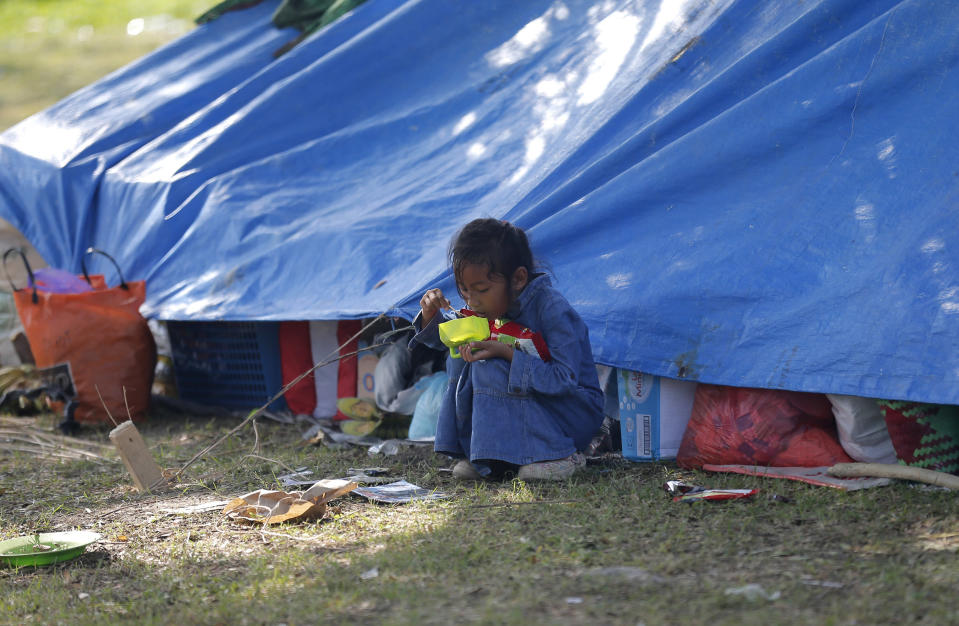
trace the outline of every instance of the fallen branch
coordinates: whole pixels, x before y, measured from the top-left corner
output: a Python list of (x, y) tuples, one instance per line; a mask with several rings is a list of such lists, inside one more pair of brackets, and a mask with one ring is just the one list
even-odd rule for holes
[(827, 473), (833, 476), (843, 478), (868, 477), (877, 477), (915, 481), (945, 487), (950, 489), (959, 490), (959, 477), (951, 474), (917, 467), (892, 464), (868, 463), (841, 463), (828, 468)]

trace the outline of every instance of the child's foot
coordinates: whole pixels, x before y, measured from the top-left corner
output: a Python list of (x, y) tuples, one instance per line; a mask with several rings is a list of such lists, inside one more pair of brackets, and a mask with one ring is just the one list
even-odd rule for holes
[(585, 459), (581, 453), (576, 453), (566, 458), (529, 464), (521, 466), (516, 477), (523, 480), (552, 480), (556, 481), (568, 479), (576, 470), (585, 465)]
[(484, 478), (469, 460), (463, 459), (456, 463), (452, 471), (452, 475), (456, 478), (461, 480), (478, 481), (484, 480)]

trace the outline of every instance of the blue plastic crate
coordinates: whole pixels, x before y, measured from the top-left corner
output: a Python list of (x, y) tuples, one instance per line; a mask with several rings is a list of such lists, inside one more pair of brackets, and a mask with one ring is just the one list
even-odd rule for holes
[[(237, 409), (258, 408), (282, 388), (282, 377), (277, 322), (195, 322), (167, 321), (167, 327), (170, 339), (177, 388), (181, 398), (203, 404)], [(269, 409), (280, 410), (287, 407), (282, 397), (270, 405)]]

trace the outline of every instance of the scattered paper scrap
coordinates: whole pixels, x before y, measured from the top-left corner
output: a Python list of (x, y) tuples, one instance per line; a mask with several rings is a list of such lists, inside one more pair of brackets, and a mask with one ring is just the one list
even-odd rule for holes
[(381, 485), (391, 483), (397, 481), (397, 478), (393, 476), (371, 476), (364, 474), (350, 474), (343, 478), (356, 482), (361, 485)]
[(444, 499), (450, 497), (447, 493), (436, 491), (428, 490), (410, 483), (404, 480), (400, 480), (389, 484), (355, 488), (353, 492), (372, 501), (388, 503), (406, 503), (418, 500), (431, 500)]
[(252, 492), (231, 501), (223, 510), (223, 514), (233, 519), (270, 525), (293, 520), (305, 520), (321, 517), (325, 514), (327, 502), (356, 489), (357, 483), (343, 480), (320, 480), (305, 492), (292, 492), (260, 490)]
[(365, 474), (371, 476), (381, 476), (389, 473), (389, 468), (383, 467), (368, 467), (364, 468), (349, 468), (347, 471), (348, 474)]
[(397, 477), (387, 475), (390, 469), (381, 467), (371, 467), (369, 468), (350, 468), (347, 473), (345, 480), (350, 480), (362, 485), (371, 485), (392, 483), (398, 481)]
[(276, 477), (282, 486), (297, 486), (312, 485), (316, 482), (316, 478), (312, 478), (313, 472), (304, 466), (300, 468), (296, 468), (293, 472)]

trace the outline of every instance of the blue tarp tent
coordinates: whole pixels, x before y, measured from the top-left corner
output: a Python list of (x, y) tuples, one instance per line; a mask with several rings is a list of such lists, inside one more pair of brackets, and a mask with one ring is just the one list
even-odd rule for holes
[(725, 0), (546, 0), (475, 2), (464, 0), (371, 0), (277, 59), (271, 53), (296, 34), (269, 24), (275, 1), (227, 14), (0, 135), (0, 214), (22, 231), (51, 265), (75, 270), (90, 244), (112, 252), (130, 277), (148, 280), (147, 314), (163, 320), (343, 319), (389, 313), (412, 317), (422, 291), (437, 284), (452, 292), (445, 257), (449, 238), (467, 220), (481, 215), (508, 219), (529, 230), (535, 249), (589, 325), (597, 362), (658, 374), (718, 383), (959, 404), (959, 108), (959, 3), (834, 0), (764, 3)]

